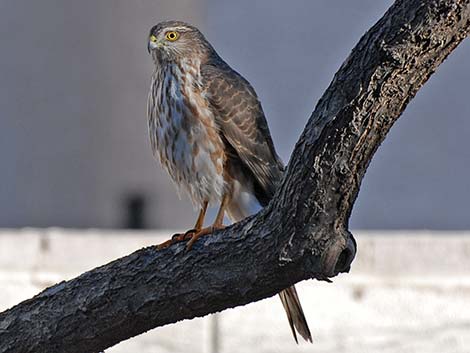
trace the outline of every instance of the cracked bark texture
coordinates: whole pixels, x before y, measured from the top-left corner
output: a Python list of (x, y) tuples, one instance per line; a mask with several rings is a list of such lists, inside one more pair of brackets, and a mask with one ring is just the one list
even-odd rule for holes
[(161, 251), (149, 247), (90, 271), (72, 280), (60, 283), (0, 314), (0, 352), (97, 352), (150, 329), (185, 319), (189, 319), (266, 298), (299, 281), (312, 278), (323, 279), (348, 271), (356, 251), (355, 241), (348, 229), (348, 220), (363, 177), (371, 158), (393, 124), (422, 85), (460, 42), (468, 36), (470, 25), (470, 0), (401, 0), (396, 2), (374, 26), (363, 36), (339, 70), (312, 114), (295, 148), (283, 181), (272, 202), (258, 214), (197, 242), (190, 252), (185, 252), (183, 243)]

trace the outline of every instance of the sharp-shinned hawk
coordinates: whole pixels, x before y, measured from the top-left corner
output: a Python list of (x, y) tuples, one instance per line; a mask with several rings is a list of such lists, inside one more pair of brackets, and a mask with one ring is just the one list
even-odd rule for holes
[[(148, 118), (151, 146), (155, 155), (170, 175), (177, 188), (187, 193), (195, 206), (201, 209), (193, 230), (177, 236), (162, 245), (166, 246), (176, 241), (187, 240), (188, 249), (201, 236), (223, 227), (223, 220), (225, 213), (234, 223), (268, 205), (282, 176), (284, 167), (275, 150), (261, 105), (253, 88), (248, 81), (230, 67), (218, 54), (197, 28), (179, 21), (166, 21), (158, 24), (151, 29), (148, 40), (148, 48), (155, 65), (148, 97)], [(296, 330), (305, 340), (312, 341), (311, 336), (295, 287), (293, 286), (279, 292), (296, 342)], [(221, 204), (212, 226), (203, 228), (203, 224), (207, 206), (213, 204)]]

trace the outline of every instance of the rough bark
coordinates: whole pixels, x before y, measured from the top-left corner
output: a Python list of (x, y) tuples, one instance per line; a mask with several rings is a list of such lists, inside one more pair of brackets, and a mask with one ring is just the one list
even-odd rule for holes
[(149, 247), (95, 269), (69, 281), (60, 283), (0, 314), (0, 352), (97, 352), (150, 329), (185, 319), (201, 316), (268, 297), (299, 281), (312, 278), (325, 279), (348, 270), (356, 251), (354, 239), (348, 229), (348, 220), (364, 174), (374, 153), (408, 103), (439, 65), (468, 34), (470, 26), (470, 0), (400, 0), (365, 34), (337, 73), (312, 114), (291, 158), (285, 177), (273, 201), (258, 214), (197, 242), (190, 252), (185, 252), (183, 243), (162, 251)]

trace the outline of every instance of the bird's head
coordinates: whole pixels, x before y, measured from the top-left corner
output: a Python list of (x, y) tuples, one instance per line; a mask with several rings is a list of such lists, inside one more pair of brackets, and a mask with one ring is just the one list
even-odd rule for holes
[(183, 22), (177, 21), (166, 21), (156, 24), (150, 31), (148, 39), (148, 50), (155, 60), (159, 62), (174, 62), (186, 58), (197, 58), (201, 59), (205, 56), (209, 55), (213, 49), (200, 31), (195, 27)]

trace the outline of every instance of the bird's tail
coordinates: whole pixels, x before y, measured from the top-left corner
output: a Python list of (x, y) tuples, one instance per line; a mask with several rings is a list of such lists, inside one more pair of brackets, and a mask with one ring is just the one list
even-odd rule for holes
[[(279, 294), (282, 303), (286, 312), (287, 316), (295, 341), (298, 343), (296, 331), (307, 341), (312, 342), (312, 338), (302, 307), (294, 285), (289, 288), (282, 290)], [(231, 200), (227, 206), (227, 213), (229, 218), (234, 222), (240, 221), (242, 219), (259, 211), (262, 207), (251, 191), (244, 189), (239, 183), (235, 184)]]
[(286, 289), (285, 289), (279, 293), (279, 296), (286, 312), (293, 336), (296, 342), (298, 342), (296, 331), (302, 336), (304, 340), (312, 342), (312, 337), (297, 293), (295, 286), (292, 286)]

